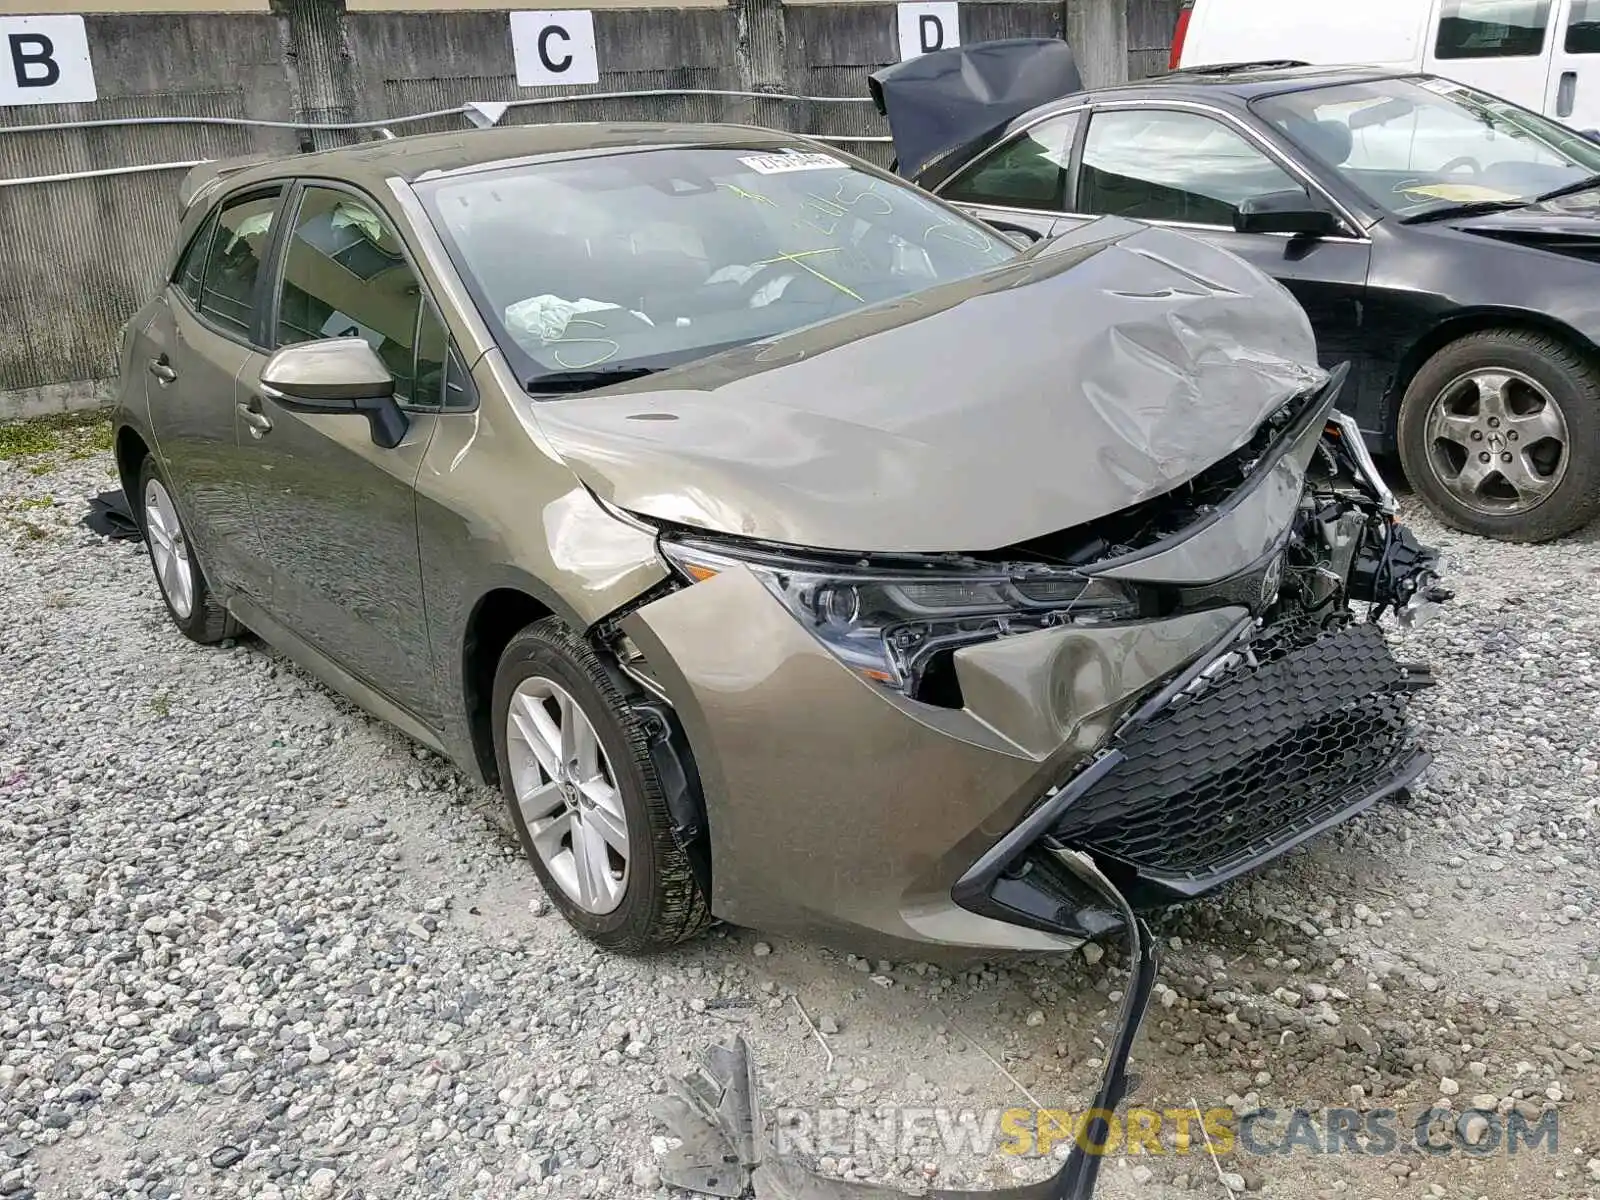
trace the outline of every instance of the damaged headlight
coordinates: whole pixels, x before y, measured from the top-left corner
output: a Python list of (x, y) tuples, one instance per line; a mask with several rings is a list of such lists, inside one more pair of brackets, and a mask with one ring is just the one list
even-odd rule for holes
[(931, 676), (951, 662), (949, 654), (959, 647), (1070, 622), (1096, 622), (1138, 616), (1138, 598), (1123, 585), (1044, 564), (991, 564), (965, 560), (887, 566), (867, 561), (812, 559), (700, 540), (662, 538), (662, 554), (690, 581), (702, 581), (739, 564), (750, 570), (795, 617), (844, 664), (864, 678), (915, 698), (923, 698)]

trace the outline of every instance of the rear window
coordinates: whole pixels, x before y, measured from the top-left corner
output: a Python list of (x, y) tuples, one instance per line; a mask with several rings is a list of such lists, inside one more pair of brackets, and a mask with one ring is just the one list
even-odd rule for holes
[(982, 271), (1012, 259), (1019, 250), (981, 224), (908, 186), (821, 151), (706, 147), (627, 152), (504, 168), (421, 187), (425, 205), (502, 347), (529, 384), (566, 372), (665, 367), (783, 333)]
[(1549, 0), (1443, 0), (1435, 55), (1440, 59), (1459, 59), (1536, 56), (1542, 53), (1550, 7)]

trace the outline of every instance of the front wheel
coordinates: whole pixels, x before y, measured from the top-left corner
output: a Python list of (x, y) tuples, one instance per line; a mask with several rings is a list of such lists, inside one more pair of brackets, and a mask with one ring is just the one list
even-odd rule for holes
[(1418, 372), (1405, 393), (1399, 417), (1399, 448), (1406, 475), (1431, 509), (1449, 525), (1481, 535), (1509, 541), (1544, 542), (1576, 530), (1600, 514), (1600, 382), (1595, 365), (1559, 340), (1531, 330), (1493, 330), (1464, 337), (1439, 350)]
[(554, 617), (525, 627), (505, 648), (497, 670), (492, 705), (496, 755), (501, 786), (526, 853), (552, 901), (580, 933), (609, 951), (638, 952), (662, 949), (695, 935), (709, 923), (709, 912), (687, 856), (677, 840), (644, 729), (589, 644)]

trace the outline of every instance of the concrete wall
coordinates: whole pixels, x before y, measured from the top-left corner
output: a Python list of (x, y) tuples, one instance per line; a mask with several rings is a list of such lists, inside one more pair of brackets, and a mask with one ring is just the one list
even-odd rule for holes
[[(894, 5), (851, 0), (834, 4), (750, 0), (689, 0), (677, 7), (631, 7), (616, 0), (586, 0), (594, 12), (601, 78), (593, 87), (532, 90), (517, 87), (506, 9), (538, 7), (523, 0), (170, 0), (168, 0), (0, 0), (0, 13), (84, 13), (99, 92), (94, 104), (0, 108), (0, 418), (104, 404), (115, 372), (117, 330), (151, 292), (169, 247), (180, 170), (9, 186), (4, 181), (106, 168), (313, 148), (351, 135), (223, 126), (179, 125), (26, 132), (28, 125), (139, 116), (203, 116), (319, 124), (388, 119), (480, 101), (657, 88), (705, 88), (864, 98), (867, 72), (899, 59)], [(1090, 86), (1163, 70), (1176, 0), (963, 0), (959, 9), (963, 42), (1022, 35), (1065, 36), (1076, 47)], [(734, 120), (835, 136), (881, 136), (887, 132), (871, 106), (694, 97), (565, 102), (512, 110), (506, 121), (626, 118), (675, 121)], [(843, 148), (886, 162), (887, 146), (852, 142)], [(406, 129), (460, 127), (458, 117)]]

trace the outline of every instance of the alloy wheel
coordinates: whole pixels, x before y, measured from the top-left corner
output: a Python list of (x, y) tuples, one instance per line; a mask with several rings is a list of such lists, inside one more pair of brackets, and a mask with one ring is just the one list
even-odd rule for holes
[(174, 504), (164, 485), (157, 478), (147, 481), (144, 497), (144, 524), (159, 585), (169, 605), (180, 620), (187, 620), (194, 608), (194, 568), (185, 535)]
[(1528, 375), (1505, 367), (1470, 371), (1447, 385), (1432, 403), (1425, 418), (1425, 435), (1430, 467), (1440, 484), (1460, 503), (1478, 513), (1501, 516), (1524, 512), (1539, 505), (1559, 486), (1567, 471), (1569, 435), (1564, 414), (1547, 388)]
[(505, 731), (509, 765), (517, 802), (534, 848), (551, 876), (571, 901), (590, 914), (603, 915), (616, 910), (626, 892), (629, 867), (628, 825), (615, 774), (593, 726), (577, 701), (563, 686), (546, 677), (536, 676), (523, 680), (512, 694)]

